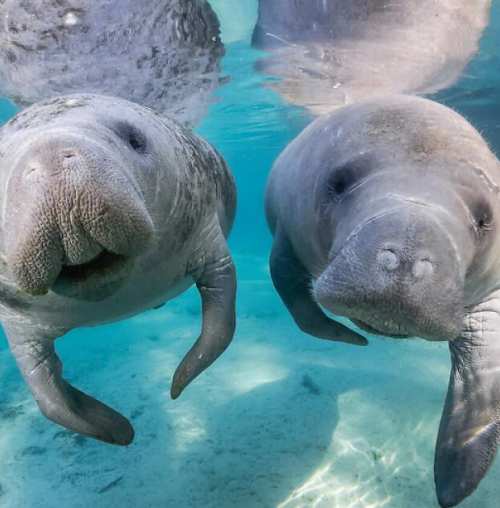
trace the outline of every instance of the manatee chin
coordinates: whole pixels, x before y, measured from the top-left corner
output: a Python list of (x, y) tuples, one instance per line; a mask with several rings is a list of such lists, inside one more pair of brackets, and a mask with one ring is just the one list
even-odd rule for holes
[(405, 329), (403, 325), (395, 321), (391, 320), (387, 320), (382, 323), (372, 324), (353, 318), (350, 320), (359, 328), (371, 334), (380, 335), (386, 336), (392, 338), (407, 338), (415, 336)]
[[(458, 287), (448, 293), (448, 299), (440, 298), (433, 300), (430, 294), (428, 299), (420, 299), (421, 292), (402, 287), (400, 283), (391, 288), (371, 292), (359, 280), (352, 280), (352, 287), (345, 287), (345, 269), (341, 267), (339, 272), (329, 270), (313, 284), (313, 295), (318, 304), (332, 313), (349, 319), (360, 328), (369, 333), (394, 338), (420, 337), (431, 341), (451, 341), (458, 337), (462, 329), (464, 316), (463, 291)], [(364, 295), (356, 290), (367, 291)], [(372, 278), (376, 282), (376, 275)]]
[(87, 263), (75, 265), (64, 265), (59, 275), (51, 288), (53, 292), (62, 296), (88, 301), (98, 301), (106, 299), (116, 293), (127, 280), (128, 276), (134, 267), (134, 259), (123, 256), (114, 254), (105, 250), (96, 257)]

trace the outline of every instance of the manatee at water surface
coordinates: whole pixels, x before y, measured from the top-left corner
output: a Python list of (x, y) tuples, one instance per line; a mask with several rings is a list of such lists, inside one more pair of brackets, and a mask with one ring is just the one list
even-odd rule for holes
[(69, 384), (62, 376), (62, 365), (54, 349), (54, 340), (74, 328), (115, 321), (158, 306), (196, 284), (202, 300), (203, 322), (201, 334), (174, 374), (171, 393), (175, 399), (193, 379), (218, 358), (232, 340), (235, 324), (235, 271), (226, 242), (235, 215), (236, 193), (233, 179), (222, 157), (207, 143), (180, 125), (143, 107), (118, 98), (84, 94), (54, 98), (25, 109), (0, 129), (0, 207), (2, 211), (0, 234), (0, 319), (16, 361), (42, 412), (50, 419), (72, 430), (110, 443), (129, 444), (133, 437), (132, 426), (123, 416)]
[(174, 117), (183, 123), (196, 124), (202, 117), (220, 80), (220, 62), (225, 51), (219, 36), (219, 21), (206, 0), (150, 0), (143, 2), (130, 0), (0, 0), (0, 92), (23, 106), (57, 95), (73, 93), (93, 93), (117, 96), (151, 107), (157, 111)]
[(253, 43), (257, 48), (269, 50), (270, 54), (262, 58), (258, 68), (281, 79), (271, 85), (293, 104), (307, 107), (315, 114), (322, 114), (338, 107), (375, 96), (394, 93), (423, 94), (434, 92), (451, 84), (461, 75), (465, 67), (478, 49), (479, 40), (489, 20), (491, 0), (392, 0), (260, 0), (258, 21), (253, 34)]

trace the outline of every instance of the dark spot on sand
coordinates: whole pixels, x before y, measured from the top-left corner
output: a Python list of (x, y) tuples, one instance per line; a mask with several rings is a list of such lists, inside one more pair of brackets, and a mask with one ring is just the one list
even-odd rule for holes
[(63, 473), (60, 478), (64, 481), (68, 482), (73, 485), (80, 485), (82, 480), (88, 477), (88, 475), (84, 473), (77, 471), (69, 471), (71, 472)]
[(145, 406), (140, 406), (133, 411), (131, 415), (131, 419), (135, 419), (143, 415), (143, 414), (145, 410)]
[(110, 490), (117, 486), (123, 480), (123, 476), (120, 476), (103, 487), (97, 491), (98, 494), (102, 494), (109, 491)]
[(17, 405), (19, 406), (8, 407), (4, 409), (0, 409), (0, 419), (5, 420), (13, 420), (15, 419), (19, 416), (24, 414), (24, 409), (21, 405)]
[(309, 393), (313, 395), (319, 395), (321, 394), (321, 390), (317, 384), (314, 381), (308, 374), (304, 374), (301, 381), (301, 385), (308, 390)]
[(24, 449), (23, 449), (22, 453), (21, 453), (23, 457), (26, 456), (39, 456), (45, 454), (47, 451), (47, 449), (43, 447), (35, 446), (31, 446)]

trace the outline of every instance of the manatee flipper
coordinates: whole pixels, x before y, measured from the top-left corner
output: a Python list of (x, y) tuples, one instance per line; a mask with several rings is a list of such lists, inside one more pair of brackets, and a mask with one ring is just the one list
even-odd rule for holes
[(42, 413), (49, 419), (71, 430), (112, 444), (129, 445), (133, 439), (134, 431), (127, 419), (112, 409), (75, 388), (68, 383), (62, 376), (62, 364), (55, 351), (54, 338), (40, 330), (28, 327), (8, 325), (4, 327), (10, 348), (16, 360), (18, 366), (34, 397)]
[(219, 231), (214, 254), (207, 261), (199, 275), (195, 277), (196, 284), (202, 300), (202, 331), (200, 336), (177, 368), (173, 378), (171, 389), (171, 397), (176, 400), (188, 384), (215, 361), (225, 350), (229, 345), (234, 335), (235, 327), (236, 271), (224, 237)]
[(344, 342), (357, 345), (367, 345), (367, 340), (347, 327), (327, 317), (318, 304), (313, 299), (311, 291), (311, 275), (297, 257), (286, 235), (278, 228), (275, 234), (270, 260), (270, 270), (274, 286), (300, 329), (306, 333), (322, 339)]
[(491, 301), (479, 308), (467, 317), (465, 330), (462, 337), (450, 343), (452, 368), (447, 396), (438, 436), (435, 461), (435, 479), (438, 499), (442, 507), (454, 507), (474, 491), (488, 470), (495, 456), (500, 436), (500, 316), (492, 307)]

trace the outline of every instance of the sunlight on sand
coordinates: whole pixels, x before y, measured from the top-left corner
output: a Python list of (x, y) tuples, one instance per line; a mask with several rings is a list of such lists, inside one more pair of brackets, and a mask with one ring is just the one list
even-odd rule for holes
[(206, 424), (201, 414), (191, 405), (184, 404), (177, 406), (169, 411), (172, 418), (171, 422), (175, 436), (175, 448), (178, 453), (182, 453), (187, 451), (192, 447), (197, 445), (205, 440), (207, 436)]
[(311, 477), (304, 482), (301, 486), (294, 490), (286, 500), (279, 504), (277, 508), (318, 508), (322, 507), (355, 508), (381, 508), (389, 504), (392, 500), (391, 496), (387, 495), (381, 499), (373, 500), (376, 487), (371, 485), (371, 480), (360, 482), (356, 484), (349, 484), (345, 482), (339, 482), (334, 478), (332, 479), (333, 462), (330, 462), (314, 472)]
[(278, 381), (287, 377), (289, 369), (282, 364), (280, 352), (274, 348), (269, 346), (258, 344), (248, 344), (239, 348), (239, 355), (229, 364), (225, 364), (216, 371), (215, 375), (224, 381), (226, 393), (230, 391), (234, 397), (251, 391), (262, 385)]

